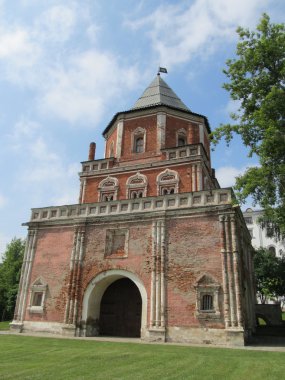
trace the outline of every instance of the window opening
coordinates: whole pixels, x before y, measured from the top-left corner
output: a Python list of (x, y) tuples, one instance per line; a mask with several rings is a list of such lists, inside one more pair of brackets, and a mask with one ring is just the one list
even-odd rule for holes
[(178, 139), (178, 146), (185, 146), (186, 144), (186, 140), (184, 136), (179, 136)]
[(135, 141), (135, 152), (138, 153), (142, 153), (144, 149), (143, 150), (144, 146), (144, 141), (143, 137), (137, 137)]
[(201, 310), (207, 311), (208, 310), (213, 310), (213, 296), (208, 294), (207, 295), (203, 295), (202, 300)]
[(34, 295), (33, 299), (32, 306), (40, 306), (42, 305), (43, 293), (44, 292), (35, 292)]

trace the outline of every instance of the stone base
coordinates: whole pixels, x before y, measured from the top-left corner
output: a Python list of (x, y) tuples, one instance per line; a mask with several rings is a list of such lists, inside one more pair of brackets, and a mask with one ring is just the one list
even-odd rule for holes
[(180, 327), (176, 326), (167, 328), (166, 339), (167, 342), (185, 343), (196, 344), (201, 344), (224, 345), (244, 346), (245, 342), (243, 329), (223, 329), (199, 328), (194, 328)]
[(142, 339), (149, 342), (165, 342), (165, 338), (166, 330), (163, 328), (153, 328), (147, 330), (144, 338)]
[(68, 325), (62, 325), (62, 335), (65, 336), (73, 337), (76, 336), (76, 329), (75, 325), (70, 324)]
[(23, 324), (23, 328), (22, 332), (36, 333), (40, 333), (57, 334), (62, 335), (62, 327), (66, 325), (56, 322), (40, 322), (24, 321)]
[(14, 332), (22, 333), (23, 329), (23, 325), (24, 326), (22, 322), (13, 321), (8, 325), (10, 325), (10, 329), (13, 333)]

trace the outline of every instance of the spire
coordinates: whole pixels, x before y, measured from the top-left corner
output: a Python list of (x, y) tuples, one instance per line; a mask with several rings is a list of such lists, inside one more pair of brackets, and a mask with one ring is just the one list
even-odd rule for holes
[(190, 110), (181, 100), (160, 76), (159, 72), (154, 79), (146, 89), (141, 96), (137, 101), (132, 108), (132, 110), (137, 109), (144, 108), (157, 105), (164, 105), (188, 111)]

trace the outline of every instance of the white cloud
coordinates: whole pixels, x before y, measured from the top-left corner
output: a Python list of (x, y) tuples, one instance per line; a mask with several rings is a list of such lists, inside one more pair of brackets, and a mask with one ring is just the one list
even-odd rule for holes
[(238, 168), (231, 166), (225, 166), (218, 168), (216, 171), (216, 177), (218, 180), (222, 188), (234, 186), (236, 177), (244, 173), (246, 169), (246, 167)]
[[(0, 59), (13, 60), (13, 61), (21, 59), (21, 64), (30, 65), (34, 63), (34, 59), (36, 54), (40, 49), (31, 39), (31, 37), (28, 32), (25, 28), (18, 27), (7, 31), (3, 29), (0, 29)], [(28, 60), (25, 62), (24, 58)]]
[(56, 116), (73, 124), (82, 122), (86, 125), (92, 121), (92, 127), (100, 121), (110, 101), (136, 85), (137, 69), (134, 67), (125, 68), (120, 66), (116, 57), (108, 53), (94, 50), (88, 50), (69, 58), (66, 67), (58, 67), (51, 69), (49, 75), (50, 79), (49, 83), (46, 87), (38, 104), (41, 109), (49, 114), (51, 113)]
[[(71, 124), (96, 127), (100, 122), (110, 102), (115, 102), (122, 99), (132, 89), (138, 85), (137, 77), (142, 77), (135, 64), (131, 66), (130, 62), (123, 63), (124, 57), (120, 57), (111, 53), (106, 49), (97, 47), (89, 48), (90, 40), (96, 41), (100, 28), (86, 13), (79, 2), (73, 1), (68, 4), (64, 3), (50, 6), (40, 13), (31, 25), (5, 25), (4, 17), (0, 29), (0, 79), (9, 81), (22, 87), (27, 87), (32, 90), (37, 100), (38, 109), (46, 116), (59, 118)], [(75, 46), (73, 40), (79, 23), (87, 45)]]
[(140, 19), (130, 19), (126, 24), (134, 29), (137, 29), (149, 27), (147, 33), (151, 41), (154, 52), (159, 55), (160, 63), (169, 67), (175, 64), (183, 63), (194, 58), (198, 55), (201, 59), (215, 51), (217, 47), (235, 38), (235, 30), (238, 25), (244, 25), (249, 26), (255, 24), (265, 6), (271, 1), (267, 0), (241, 0), (237, 2), (236, 0), (197, 0), (193, 2), (183, 2), (173, 5), (162, 5), (149, 15)]
[(33, 33), (38, 39), (42, 41), (55, 42), (64, 42), (68, 40), (71, 36), (73, 32), (76, 25), (77, 17), (76, 7), (73, 7), (71, 3), (71, 6), (57, 5), (53, 6), (45, 11), (40, 16), (36, 21)]
[[(77, 201), (78, 186), (77, 173), (80, 168), (78, 163), (70, 163), (61, 151), (57, 141), (55, 145), (53, 138), (49, 136), (43, 126), (31, 120), (24, 119), (16, 123), (14, 128), (7, 139), (7, 144), (13, 151), (14, 157), (17, 162), (17, 168), (15, 173), (17, 180), (17, 186), (21, 187), (22, 191), (28, 193), (30, 192), (38, 202), (46, 201), (44, 202), (53, 202), (59, 199), (69, 201), (73, 203)], [(5, 203), (5, 198), (0, 195), (0, 206)]]

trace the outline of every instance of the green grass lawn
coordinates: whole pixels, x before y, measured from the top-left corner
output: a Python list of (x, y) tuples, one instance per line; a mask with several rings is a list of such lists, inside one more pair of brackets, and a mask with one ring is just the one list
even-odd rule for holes
[(3, 321), (5, 322), (0, 322), (0, 331), (7, 330), (11, 329), (10, 328), (9, 323), (11, 322), (9, 321)]
[(70, 339), (41, 338), (12, 335), (1, 335), (0, 340), (0, 380), (13, 379), (27, 380), (38, 379), (44, 380), (48, 379), (57, 380), (101, 379), (108, 380), (113, 379), (132, 380), (141, 379), (148, 380), (155, 379), (162, 380), (175, 379), (179, 380), (188, 379), (210, 380), (221, 379), (230, 380), (235, 379), (244, 380), (275, 379), (279, 380), (284, 377), (284, 352), (269, 352), (214, 348), (187, 347), (183, 346), (124, 343), (115, 343)]

